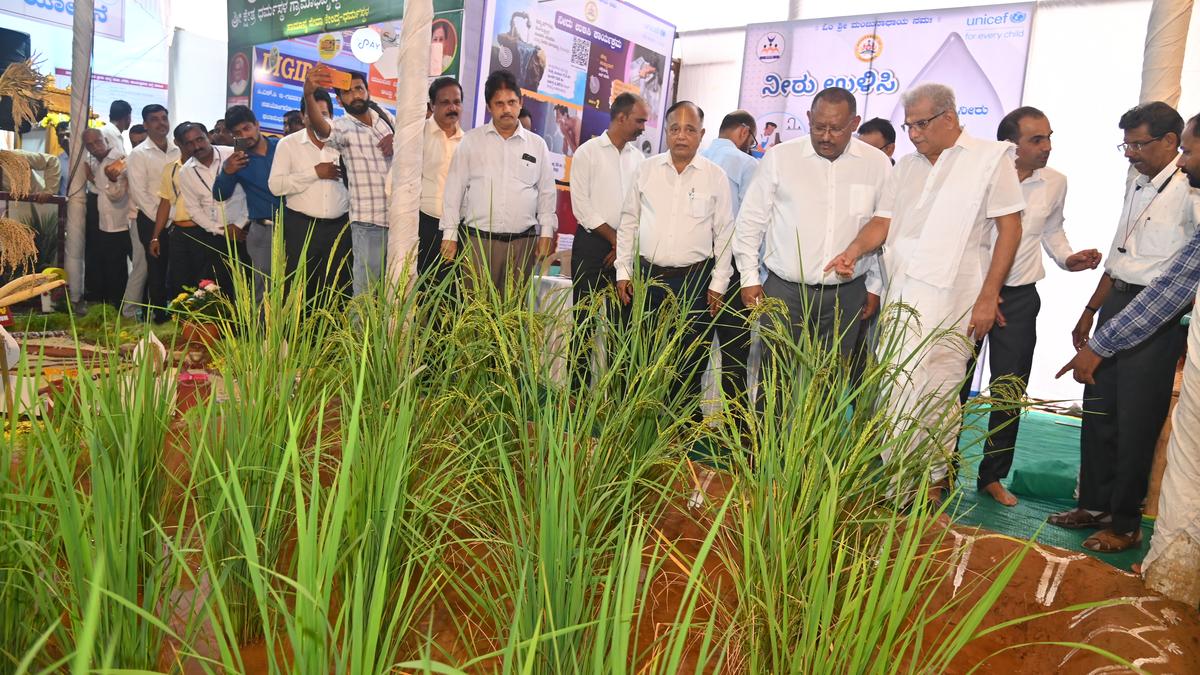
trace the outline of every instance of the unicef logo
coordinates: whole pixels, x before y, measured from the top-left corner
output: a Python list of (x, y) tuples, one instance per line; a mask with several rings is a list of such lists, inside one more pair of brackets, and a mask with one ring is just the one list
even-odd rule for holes
[(775, 32), (771, 32), (764, 35), (760, 40), (757, 47), (757, 56), (761, 63), (772, 63), (778, 61), (783, 55), (785, 43), (782, 34)]
[(1022, 23), (1027, 17), (1026, 13), (1019, 11), (1014, 11), (1011, 15), (1011, 19), (1013, 23)]

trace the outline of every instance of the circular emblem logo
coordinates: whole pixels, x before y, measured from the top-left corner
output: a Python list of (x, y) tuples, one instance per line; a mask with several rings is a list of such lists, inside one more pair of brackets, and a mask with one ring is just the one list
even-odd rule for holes
[(343, 47), (342, 40), (342, 34), (339, 32), (323, 33), (317, 40), (318, 51), (319, 57), (323, 60), (329, 60), (341, 53)]
[(1014, 11), (1011, 15), (1012, 23), (1020, 23), (1024, 22), (1027, 16), (1024, 12), (1020, 11)]
[(856, 42), (855, 49), (855, 55), (860, 61), (869, 62), (877, 58), (881, 55), (883, 47), (883, 41), (878, 35), (870, 34), (862, 37)]
[(599, 11), (597, 3), (589, 0), (586, 4), (584, 14), (587, 21), (594, 22), (598, 19)]
[(777, 32), (769, 32), (762, 36), (757, 45), (757, 56), (761, 63), (773, 63), (780, 60), (784, 52), (785, 43), (782, 35)]
[(351, 40), (351, 51), (355, 58), (364, 63), (371, 64), (379, 61), (383, 54), (382, 38), (378, 32), (368, 26), (356, 30), (353, 34)]

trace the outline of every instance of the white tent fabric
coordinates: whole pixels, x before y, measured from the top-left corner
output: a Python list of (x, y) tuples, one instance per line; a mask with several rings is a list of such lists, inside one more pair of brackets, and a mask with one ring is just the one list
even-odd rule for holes
[(1140, 102), (1159, 100), (1178, 107), (1182, 91), (1181, 81), (1193, 2), (1189, 0), (1154, 0), (1148, 22), (1142, 71)]
[(86, 130), (91, 96), (91, 56), (94, 43), (94, 0), (76, 0), (74, 7), (70, 118), (71, 141), (68, 163), (70, 170), (69, 194), (65, 249), (65, 266), (68, 276), (69, 296), (72, 302), (80, 302), (84, 289), (84, 257), (86, 206), (83, 135)]
[(423, 133), (426, 117), (426, 93), (433, 13), (432, 0), (413, 0), (405, 5), (398, 62), (397, 114), (393, 145), (395, 152), (390, 174), (389, 225), (387, 263), (390, 279), (397, 284), (410, 285), (416, 276), (415, 262), (418, 237), (418, 225), (423, 155)]

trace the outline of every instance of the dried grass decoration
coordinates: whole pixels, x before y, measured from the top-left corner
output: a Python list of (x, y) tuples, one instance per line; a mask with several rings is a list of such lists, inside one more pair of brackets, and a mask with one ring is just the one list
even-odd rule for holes
[(0, 97), (11, 97), (14, 128), (19, 129), (26, 123), (33, 125), (37, 123), (40, 116), (38, 109), (45, 96), (48, 77), (39, 73), (37, 69), (41, 64), (41, 59), (35, 61), (36, 56), (25, 61), (11, 63), (0, 76)]
[(38, 252), (35, 241), (35, 232), (26, 225), (10, 218), (0, 217), (0, 273), (10, 271), (14, 272), (27, 270), (37, 258)]
[(21, 199), (29, 195), (32, 189), (32, 171), (27, 159), (20, 154), (15, 152), (0, 150), (0, 174), (7, 178), (8, 188), (11, 198), (16, 199)]

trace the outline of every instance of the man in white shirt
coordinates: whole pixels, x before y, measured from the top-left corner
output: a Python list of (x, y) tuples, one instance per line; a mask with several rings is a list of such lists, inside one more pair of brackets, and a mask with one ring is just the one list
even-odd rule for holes
[[(352, 262), (352, 256), (348, 218), (349, 193), (340, 169), (340, 154), (329, 145), (319, 140), (306, 121), (298, 131), (283, 138), (277, 145), (268, 180), (268, 187), (272, 194), (284, 198), (283, 229), (287, 278), (291, 279), (302, 264), (305, 271), (305, 297), (311, 302), (331, 287), (339, 292), (348, 291)], [(332, 119), (332, 100), (327, 91), (322, 89), (315, 92), (316, 108), (309, 108), (307, 99), (301, 102), (301, 116), (305, 121), (312, 114)]]
[[(460, 235), (466, 238), (467, 260), (477, 280), (489, 279), (502, 294), (509, 290), (508, 281), (514, 281), (516, 290), (522, 288), (532, 272), (534, 260), (550, 255), (557, 224), (554, 172), (545, 141), (520, 126), (517, 116), (521, 108), (520, 91), (512, 74), (504, 70), (492, 72), (485, 83), (485, 98), (492, 121), (465, 134), (451, 162), (445, 185), (443, 212), (439, 227), (443, 235), (442, 256), (451, 261), (457, 253)], [(476, 281), (468, 278), (468, 287)]]
[[(173, 253), (171, 276), (180, 280), (182, 285), (194, 286), (203, 278), (213, 278), (228, 298), (233, 299), (232, 269), (235, 264), (245, 265), (247, 280), (253, 279), (245, 244), (249, 219), (245, 195), (239, 184), (228, 201), (217, 201), (213, 195), (212, 186), (226, 159), (233, 155), (234, 149), (227, 146), (212, 146), (203, 130), (197, 125), (184, 131), (183, 140), (191, 156), (178, 173), (181, 197), (195, 227), (175, 230), (173, 235), (183, 233), (172, 244), (183, 249), (178, 256)], [(187, 269), (174, 269), (175, 262), (184, 260), (193, 261)]]
[(87, 162), (93, 176), (97, 192), (98, 221), (99, 229), (96, 240), (97, 252), (96, 260), (100, 266), (96, 274), (97, 290), (96, 300), (113, 305), (119, 309), (122, 303), (128, 274), (128, 262), (131, 251), (128, 216), (129, 204), (128, 187), (124, 173), (126, 156), (121, 148), (110, 148), (103, 134), (97, 129), (87, 129), (82, 137), (88, 154)]
[(133, 148), (125, 134), (130, 129), (132, 122), (132, 107), (127, 101), (117, 99), (111, 102), (110, 106), (108, 123), (99, 128), (109, 147), (120, 150), (123, 156), (127, 156)]
[(429, 107), (431, 114), (425, 125), (422, 176), (422, 188), (419, 219), (418, 264), (418, 273), (423, 274), (436, 267), (434, 281), (439, 282), (446, 278), (450, 268), (442, 260), (440, 251), (442, 239), (439, 223), (442, 214), (446, 179), (452, 158), (465, 133), (459, 126), (462, 106), (462, 87), (453, 77), (442, 77), (434, 81), (429, 87)]
[[(827, 261), (845, 248), (874, 214), (892, 167), (885, 154), (854, 137), (859, 122), (854, 95), (842, 88), (828, 88), (818, 93), (808, 114), (810, 134), (775, 146), (763, 159), (738, 216), (734, 242), (735, 259), (744, 279), (741, 295), (747, 307), (754, 307), (764, 296), (780, 299), (787, 307), (793, 339), (800, 342), (806, 333), (817, 337), (827, 348), (836, 348), (848, 363), (854, 358), (868, 291), (879, 295), (880, 287), (867, 288), (868, 269), (876, 263), (873, 255), (863, 256), (847, 279), (824, 269)], [(767, 280), (756, 284), (764, 238)]]
[[(845, 279), (853, 278), (860, 258), (888, 242), (883, 257), (887, 302), (904, 302), (918, 314), (899, 327), (896, 359), (914, 358), (894, 384), (887, 403), (901, 426), (894, 434), (911, 433), (910, 441), (897, 462), (891, 449), (883, 451), (883, 458), (904, 474), (896, 477), (906, 490), (916, 478), (911, 467), (930, 470), (934, 483), (929, 496), (939, 500), (950, 486), (946, 467), (956, 451), (958, 424), (956, 396), (964, 377), (970, 350), (942, 331), (979, 340), (1001, 319), (998, 296), (1011, 267), (1021, 236), (1020, 213), (1025, 205), (1015, 169), (1011, 144), (972, 138), (961, 128), (953, 91), (945, 85), (926, 82), (902, 94), (906, 120), (903, 126), (917, 151), (899, 160), (888, 180), (873, 217), (849, 246), (826, 267)], [(998, 232), (993, 246), (986, 236), (992, 226)]]
[(135, 147), (128, 157), (127, 176), (132, 206), (136, 213), (136, 226), (133, 230), (135, 251), (135, 262), (126, 290), (125, 299), (129, 306), (149, 302), (155, 322), (162, 323), (168, 319), (165, 308), (170, 299), (167, 295), (166, 276), (169, 247), (169, 235), (160, 236), (159, 249), (168, 253), (156, 257), (149, 254), (150, 241), (153, 237), (159, 202), (158, 192), (164, 167), (179, 159), (179, 151), (170, 138), (170, 128), (167, 108), (157, 104), (144, 106), (142, 113), (143, 124), (148, 134), (147, 140)]
[(637, 168), (645, 158), (633, 142), (644, 132), (650, 109), (639, 95), (626, 92), (615, 97), (610, 106), (610, 123), (606, 132), (584, 142), (577, 150), (572, 163), (570, 180), (572, 209), (578, 225), (572, 244), (571, 267), (576, 328), (572, 341), (574, 360), (572, 375), (575, 386), (582, 388), (590, 385), (590, 365), (596, 312), (589, 301), (599, 296), (593, 295), (612, 286), (615, 280), (614, 260), (617, 228), (620, 223), (621, 209)]
[[(723, 169), (729, 181), (731, 193), (732, 216), (735, 220), (759, 163), (750, 153), (756, 138), (756, 121), (748, 111), (736, 110), (723, 117), (718, 136), (702, 154)], [(751, 329), (746, 314), (746, 308), (741, 296), (741, 279), (736, 268), (727, 293), (729, 300), (715, 327), (721, 354), (721, 379), (723, 392), (727, 400), (732, 402), (747, 395), (747, 367), (750, 359)], [(750, 283), (762, 283), (756, 275)]]
[(703, 134), (703, 111), (691, 101), (680, 101), (669, 108), (664, 120), (669, 151), (646, 159), (638, 168), (625, 201), (617, 234), (616, 280), (618, 299), (628, 307), (634, 299), (633, 282), (643, 280), (660, 282), (645, 286), (646, 309), (652, 316), (665, 303), (668, 291), (690, 312), (685, 335), (680, 339), (681, 359), (672, 391), (675, 401), (682, 395), (696, 418), (700, 413), (698, 402), (714, 319), (720, 312), (734, 270), (730, 243), (733, 227), (729, 182), (721, 168), (697, 153)]
[[(1023, 398), (1030, 374), (1037, 337), (1037, 318), (1042, 303), (1035, 284), (1045, 276), (1041, 255), (1043, 247), (1061, 269), (1074, 272), (1095, 269), (1102, 255), (1095, 249), (1073, 252), (1063, 228), (1063, 213), (1067, 184), (1065, 176), (1046, 166), (1051, 150), (1052, 129), (1046, 115), (1034, 107), (1021, 107), (1010, 112), (999, 122), (997, 140), (1013, 143), (1016, 147), (1015, 165), (1026, 205), (1022, 218), (1022, 239), (1011, 269), (1000, 294), (1004, 324), (994, 327), (986, 337), (991, 379), (1015, 378), (1019, 389), (1004, 392), (1005, 396)], [(1011, 469), (1021, 416), (1016, 410), (993, 410), (989, 417), (989, 433), (984, 444), (984, 455), (979, 467), (976, 487), (1005, 506), (1014, 506), (1018, 501), (1001, 483)], [(972, 364), (968, 369), (968, 382), (959, 398), (965, 403), (969, 393)]]
[[(1175, 316), (1140, 345), (1113, 354), (1096, 369), (1093, 383), (1084, 387), (1078, 508), (1051, 516), (1047, 522), (1067, 528), (1103, 528), (1082, 543), (1096, 552), (1119, 552), (1141, 544), (1141, 512), (1157, 441), (1169, 409), (1177, 363), (1186, 345), (1186, 331)], [(1200, 202), (1176, 164), (1184, 123), (1179, 113), (1163, 102), (1149, 102), (1127, 111), (1119, 120), (1125, 141), (1118, 146), (1139, 175), (1127, 185), (1122, 212), (1103, 274), (1072, 335), (1077, 350), (1087, 345), (1095, 314), (1101, 315), (1101, 326), (1113, 318), (1170, 265), (1170, 260), (1189, 242), (1200, 222)]]

